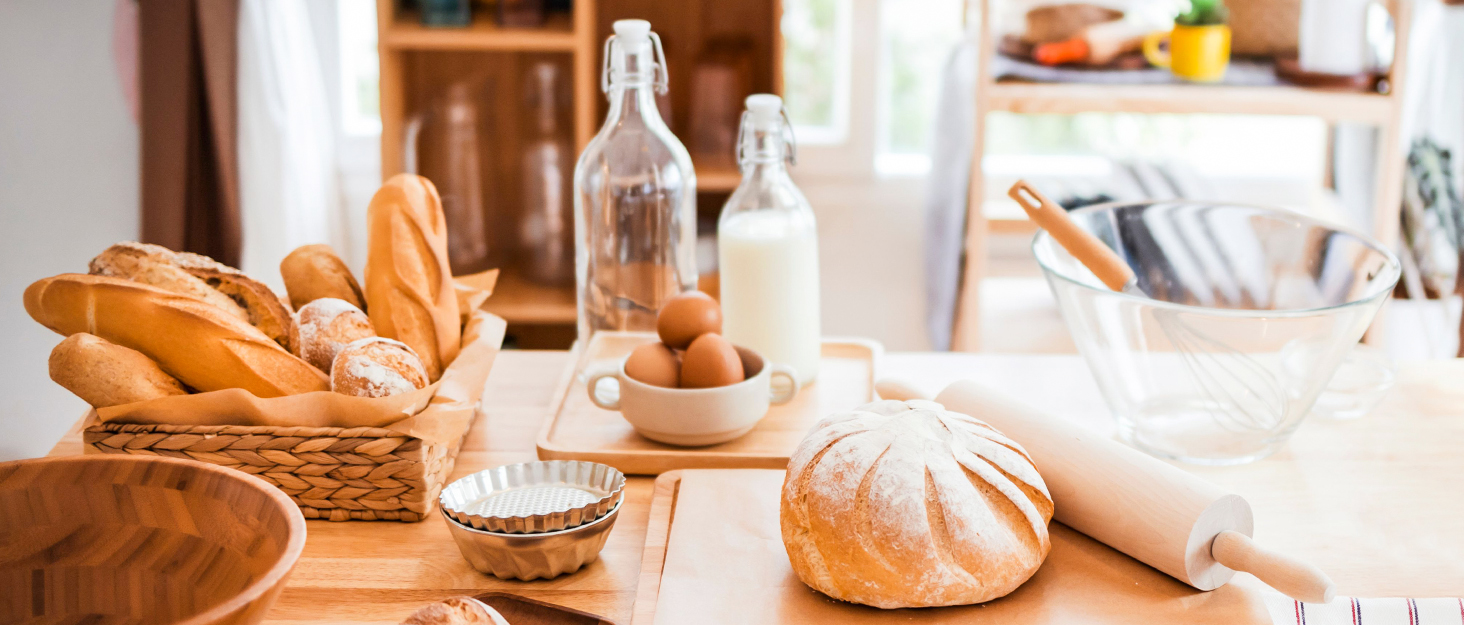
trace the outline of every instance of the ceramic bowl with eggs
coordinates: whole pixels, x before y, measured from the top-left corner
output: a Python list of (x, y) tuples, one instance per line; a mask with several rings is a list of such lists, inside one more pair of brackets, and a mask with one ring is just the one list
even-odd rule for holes
[[(771, 363), (751, 349), (734, 345), (720, 335), (722, 318), (720, 307), (713, 298), (695, 290), (671, 298), (658, 313), (657, 333), (661, 341), (642, 344), (621, 362), (605, 363), (586, 372), (588, 397), (599, 407), (620, 412), (639, 434), (649, 439), (678, 446), (706, 446), (734, 440), (752, 430), (772, 406), (790, 402), (797, 394), (799, 385), (795, 370), (785, 364)], [(618, 380), (619, 394), (608, 394), (601, 381), (611, 378)]]

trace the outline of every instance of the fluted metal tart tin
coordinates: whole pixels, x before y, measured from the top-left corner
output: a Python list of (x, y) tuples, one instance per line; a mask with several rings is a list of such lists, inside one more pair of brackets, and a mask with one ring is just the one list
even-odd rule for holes
[(440, 506), (444, 514), (466, 527), (495, 533), (516, 534), (555, 532), (589, 523), (609, 513), (621, 501), (625, 476), (613, 467), (593, 462), (556, 460), (528, 462), (501, 466), (463, 477), (444, 488), (440, 496)]
[(483, 531), (458, 523), (444, 508), (443, 517), (462, 554), (475, 569), (502, 579), (517, 579), (525, 581), (543, 578), (548, 579), (576, 571), (597, 558), (607, 539), (617, 517), (620, 507), (618, 503), (608, 513), (589, 523), (558, 531), (528, 534), (514, 534)]

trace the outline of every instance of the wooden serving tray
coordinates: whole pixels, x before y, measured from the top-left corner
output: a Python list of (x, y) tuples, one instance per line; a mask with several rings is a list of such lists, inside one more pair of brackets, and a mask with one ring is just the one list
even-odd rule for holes
[(819, 418), (839, 411), (848, 410), (873, 400), (878, 363), (883, 350), (877, 342), (858, 339), (825, 339), (819, 377), (787, 405), (773, 407), (751, 432), (728, 443), (696, 448), (671, 446), (641, 437), (618, 412), (601, 409), (588, 399), (583, 372), (593, 364), (620, 360), (636, 346), (656, 339), (652, 333), (599, 333), (588, 347), (579, 351), (557, 387), (550, 414), (537, 440), (538, 457), (544, 460), (561, 459), (584, 460), (608, 464), (628, 474), (653, 475), (676, 469), (703, 468), (784, 468), (799, 441)]
[(1012, 594), (985, 604), (936, 608), (883, 610), (834, 600), (805, 586), (792, 570), (781, 539), (779, 507), (783, 470), (691, 470), (663, 473), (656, 482), (631, 625), (697, 623), (701, 625), (827, 623), (880, 625), (890, 622), (975, 625), (988, 624), (1088, 624), (1181, 623), (1222, 625), (1272, 624), (1260, 592), (1233, 583), (1211, 592), (1201, 592), (1055, 522), (1049, 526), (1053, 549), (1038, 572)]

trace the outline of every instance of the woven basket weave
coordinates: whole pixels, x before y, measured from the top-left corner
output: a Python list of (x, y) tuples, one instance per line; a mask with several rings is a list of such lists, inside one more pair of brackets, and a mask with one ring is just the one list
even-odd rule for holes
[(94, 412), (82, 436), (88, 452), (140, 454), (186, 458), (234, 468), (257, 476), (279, 487), (296, 502), (307, 519), (420, 521), (435, 509), (438, 495), (452, 469), (460, 442), (450, 445), (434, 444), (384, 428), (150, 425), (96, 422)]

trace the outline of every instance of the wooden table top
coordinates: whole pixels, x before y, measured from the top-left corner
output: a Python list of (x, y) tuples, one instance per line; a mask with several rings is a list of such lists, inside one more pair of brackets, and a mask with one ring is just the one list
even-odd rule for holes
[[(1247, 498), (1255, 508), (1257, 542), (1314, 562), (1333, 577), (1342, 596), (1464, 596), (1464, 383), (1464, 361), (1405, 364), (1394, 390), (1374, 414), (1354, 421), (1312, 420), (1304, 425), (1287, 448), (1265, 460), (1234, 468), (1185, 467)], [(267, 623), (396, 623), (423, 604), (456, 595), (506, 591), (599, 614), (625, 625), (630, 621), (652, 493), (652, 478), (628, 479), (624, 506), (600, 559), (575, 575), (531, 582), (503, 581), (476, 572), (462, 559), (443, 523), (432, 518), (420, 523), (308, 521), (308, 542), (283, 594), (270, 613)], [(1112, 429), (1106, 409), (1083, 362), (1076, 356), (933, 354), (887, 354), (883, 374), (904, 377), (932, 395), (954, 379), (977, 378), (1042, 408), (1097, 428)], [(535, 459), (535, 438), (548, 410), (554, 385), (569, 359), (567, 352), (504, 351), (496, 364), (484, 396), (484, 416), (475, 425), (456, 464), (453, 478), (492, 466)], [(70, 455), (82, 452), (78, 429), (74, 428), (50, 453)]]

